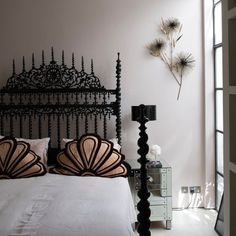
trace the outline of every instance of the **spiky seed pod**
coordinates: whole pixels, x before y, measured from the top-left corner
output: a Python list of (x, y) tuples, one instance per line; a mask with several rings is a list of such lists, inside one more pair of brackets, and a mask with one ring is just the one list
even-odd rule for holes
[(174, 67), (179, 74), (183, 74), (184, 73), (190, 69), (192, 69), (194, 65), (195, 60), (194, 59), (191, 53), (180, 53), (176, 56), (174, 64)]
[(168, 35), (175, 32), (180, 31), (181, 27), (181, 25), (178, 19), (176, 18), (170, 18), (166, 20), (162, 20), (160, 28), (163, 33), (167, 35)]
[(154, 56), (158, 57), (162, 54), (161, 53), (164, 49), (166, 45), (166, 43), (163, 39), (159, 38), (161, 39), (157, 39), (148, 45), (149, 53)]

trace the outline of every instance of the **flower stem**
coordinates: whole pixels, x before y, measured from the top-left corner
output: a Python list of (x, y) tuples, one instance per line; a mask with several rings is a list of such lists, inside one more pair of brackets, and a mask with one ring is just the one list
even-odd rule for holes
[(171, 32), (170, 41), (170, 51), (171, 49), (170, 54), (170, 60), (171, 72), (173, 69), (173, 37)]
[(181, 75), (180, 79), (181, 77), (180, 81), (178, 93), (177, 98), (178, 101), (179, 99), (179, 98), (182, 86), (182, 83), (183, 79), (182, 81), (183, 76), (183, 72), (181, 69)]
[(166, 56), (164, 54), (160, 54), (160, 57), (162, 60), (168, 67), (172, 75), (180, 87), (180, 83), (179, 80), (178, 80), (176, 75), (174, 73), (170, 64), (167, 60), (168, 60)]
[(177, 100), (179, 100), (179, 98), (182, 86), (182, 82), (179, 86), (179, 87), (178, 93)]

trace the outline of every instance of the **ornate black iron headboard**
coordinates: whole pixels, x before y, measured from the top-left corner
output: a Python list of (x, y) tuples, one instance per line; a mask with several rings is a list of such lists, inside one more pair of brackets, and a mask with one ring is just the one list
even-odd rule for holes
[(108, 123), (114, 116), (115, 122), (112, 126), (115, 130), (118, 141), (121, 145), (121, 88), (120, 84), (121, 72), (121, 62), (119, 56), (119, 52), (116, 64), (116, 89), (107, 89), (102, 86), (99, 79), (94, 73), (93, 60), (91, 60), (91, 73), (86, 73), (84, 67), (84, 61), (82, 56), (81, 69), (79, 72), (75, 67), (74, 58), (74, 52), (72, 55), (72, 64), (70, 68), (65, 65), (64, 60), (64, 51), (62, 51), (62, 61), (60, 65), (55, 61), (53, 49), (51, 51), (51, 61), (47, 64), (44, 57), (44, 51), (42, 51), (42, 64), (38, 67), (35, 66), (34, 53), (32, 56), (32, 68), (27, 71), (25, 67), (25, 60), (23, 56), (23, 63), (22, 72), (17, 74), (15, 70), (15, 63), (13, 59), (13, 70), (12, 75), (7, 81), (7, 85), (0, 90), (0, 135), (31, 138), (51, 137), (50, 149), (59, 149), (61, 138), (78, 138), (85, 133), (91, 132), (100, 134), (102, 137), (107, 138), (108, 128)]

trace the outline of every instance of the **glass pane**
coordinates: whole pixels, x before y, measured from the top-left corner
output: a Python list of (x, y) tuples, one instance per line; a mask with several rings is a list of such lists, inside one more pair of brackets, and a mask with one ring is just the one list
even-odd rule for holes
[(216, 18), (214, 18), (215, 26), (214, 24), (215, 38), (215, 42), (214, 42), (215, 44), (222, 43), (222, 5), (220, 1), (215, 7), (214, 17)]
[(223, 91), (221, 90), (217, 90), (216, 93), (216, 129), (221, 130), (219, 131), (223, 131)]
[(217, 210), (219, 210), (220, 202), (221, 202), (221, 198), (223, 193), (224, 187), (224, 181), (223, 177), (221, 177), (218, 173), (216, 177), (217, 183), (217, 187), (216, 185), (217, 189), (216, 191), (217, 196), (216, 207)]
[(221, 173), (221, 174), (225, 173), (223, 171), (223, 134), (218, 132), (217, 131), (216, 138), (216, 155), (217, 159), (216, 161), (217, 167), (217, 171)]
[(216, 88), (222, 88), (223, 86), (223, 73), (222, 66), (223, 68), (222, 55), (222, 47), (218, 47), (220, 48), (216, 48), (215, 53), (215, 74), (216, 84)]

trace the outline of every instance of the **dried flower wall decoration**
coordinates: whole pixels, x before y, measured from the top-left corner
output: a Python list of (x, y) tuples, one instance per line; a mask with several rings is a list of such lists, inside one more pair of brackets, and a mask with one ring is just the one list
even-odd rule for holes
[(182, 30), (182, 25), (177, 18), (170, 18), (165, 20), (161, 19), (160, 30), (164, 37), (156, 39), (148, 45), (148, 49), (151, 55), (158, 57), (166, 64), (179, 87), (178, 91), (177, 100), (179, 99), (182, 86), (183, 82), (183, 78), (185, 74), (189, 71), (189, 69), (193, 68), (195, 61), (191, 53), (185, 53), (183, 52), (174, 54), (174, 51), (178, 42), (183, 37)]

